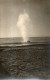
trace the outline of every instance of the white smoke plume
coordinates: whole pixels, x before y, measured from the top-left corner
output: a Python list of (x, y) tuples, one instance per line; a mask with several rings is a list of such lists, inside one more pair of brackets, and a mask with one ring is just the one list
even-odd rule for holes
[(28, 41), (27, 28), (29, 26), (30, 18), (29, 20), (29, 15), (24, 11), (23, 13), (19, 15), (17, 23), (17, 27), (18, 27), (21, 33), (21, 35), (23, 39), (24, 42)]

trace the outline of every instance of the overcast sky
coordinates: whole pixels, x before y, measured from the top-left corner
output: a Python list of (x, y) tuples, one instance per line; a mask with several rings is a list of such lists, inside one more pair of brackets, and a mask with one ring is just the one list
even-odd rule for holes
[(1, 38), (6, 37), (26, 37), (24, 38), (29, 37), (39, 37), (44, 36), (42, 37), (46, 36), (50, 36), (50, 0), (0, 0), (0, 36)]

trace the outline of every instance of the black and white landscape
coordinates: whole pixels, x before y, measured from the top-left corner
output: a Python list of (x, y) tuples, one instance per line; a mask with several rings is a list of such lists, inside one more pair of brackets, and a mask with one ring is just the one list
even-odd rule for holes
[[(44, 78), (45, 79), (45, 78), (50, 78), (50, 74), (49, 74), (49, 71), (50, 69), (49, 69), (49, 61), (48, 60), (49, 60), (48, 54), (49, 55), (49, 50), (50, 50), (50, 42), (47, 40), (50, 39), (49, 37), (42, 38), (42, 37), (41, 38), (39, 37), (38, 38), (30, 38), (29, 41), (25, 42), (22, 43), (21, 41), (20, 42), (18, 42), (19, 41), (18, 38), (13, 38), (13, 40), (15, 40), (15, 41), (13, 41), (14, 43), (4, 43), (2, 45), (0, 45), (0, 78), (34, 78), (34, 77)], [(12, 38), (9, 38), (9, 40), (7, 38), (5, 39), (2, 38), (2, 43), (3, 41), (6, 42), (6, 41), (10, 41), (10, 40), (12, 41)], [(43, 40), (41, 42), (36, 41), (36, 39), (38, 39), (39, 40), (39, 38)], [(17, 42), (15, 42), (16, 40)], [(21, 39), (21, 37), (20, 38)], [(30, 41), (30, 40), (32, 40)], [(31, 42), (31, 41), (33, 41)], [(1, 40), (1, 39), (0, 40)], [(18, 41), (17, 40), (18, 40)], [(35, 41), (34, 40), (35, 40)], [(46, 40), (46, 41), (45, 41)], [(27, 45), (26, 45), (27, 44)]]
[(50, 79), (50, 0), (0, 0), (0, 80), (1, 78), (3, 79), (8, 78), (6, 79), (11, 79), (15, 78), (18, 79), (18, 78), (22, 80), (23, 79), (35, 79), (33, 78), (46, 79), (44, 80)]

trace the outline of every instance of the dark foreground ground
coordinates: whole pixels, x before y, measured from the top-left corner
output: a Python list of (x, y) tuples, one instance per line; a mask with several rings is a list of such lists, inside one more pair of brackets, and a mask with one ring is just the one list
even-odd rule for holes
[(32, 46), (34, 45), (30, 46), (16, 47), (15, 46), (13, 47), (14, 46), (8, 47), (2, 47), (4, 46), (0, 47), (0, 78), (50, 78), (50, 69), (48, 65), (48, 60), (49, 48), (50, 46), (46, 45), (47, 44), (43, 45), (42, 44), (40, 45), (36, 45)]

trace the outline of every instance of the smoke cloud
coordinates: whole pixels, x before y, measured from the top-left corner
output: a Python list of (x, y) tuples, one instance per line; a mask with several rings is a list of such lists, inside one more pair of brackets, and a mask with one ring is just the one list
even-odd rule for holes
[(23, 39), (24, 42), (28, 41), (28, 37), (27, 28), (29, 26), (30, 20), (29, 16), (26, 12), (25, 9), (23, 13), (19, 15), (17, 23), (17, 27), (18, 27), (21, 33), (21, 35)]

